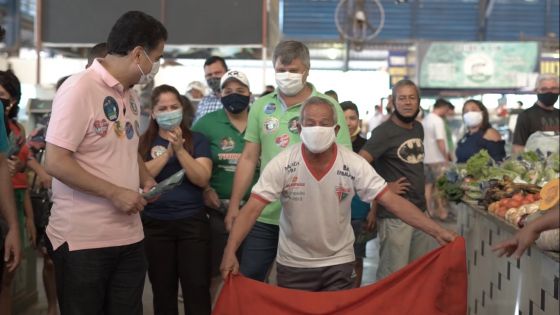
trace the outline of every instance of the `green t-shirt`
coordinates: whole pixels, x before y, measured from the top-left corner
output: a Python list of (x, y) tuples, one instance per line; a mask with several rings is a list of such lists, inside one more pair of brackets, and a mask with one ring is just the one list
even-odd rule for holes
[[(212, 176), (210, 180), (210, 185), (217, 193), (220, 199), (229, 199), (230, 197), (235, 173), (238, 161), (244, 148), (244, 132), (240, 132), (232, 125), (227, 116), (223, 108), (205, 115), (196, 122), (192, 129), (203, 134), (210, 141), (211, 156), (213, 164), (212, 171)], [(254, 176), (253, 181), (244, 198), (246, 201), (249, 197), (251, 189), (258, 179), (259, 175), (259, 168), (256, 169)]]
[(0, 154), (7, 154), (8, 148), (8, 142), (7, 135), (4, 118), (4, 113), (3, 110), (0, 114)]
[[(288, 146), (292, 144), (301, 142), (297, 128), (297, 123), (299, 119), (301, 104), (297, 104), (286, 108), (276, 90), (256, 101), (251, 107), (247, 128), (245, 135), (245, 140), (251, 142), (256, 143), (261, 145), (261, 153), (260, 158), (261, 164), (261, 168), (264, 169), (270, 160)], [(345, 146), (351, 150), (352, 148), (348, 129), (343, 112), (339, 104), (333, 99), (316, 91), (315, 86), (311, 85), (312, 91), (311, 96), (319, 96), (327, 99), (336, 105), (338, 124), (340, 127), (337, 137), (337, 143)], [(257, 221), (265, 223), (278, 225), (279, 221), (281, 206), (280, 201), (275, 201), (266, 206)]]

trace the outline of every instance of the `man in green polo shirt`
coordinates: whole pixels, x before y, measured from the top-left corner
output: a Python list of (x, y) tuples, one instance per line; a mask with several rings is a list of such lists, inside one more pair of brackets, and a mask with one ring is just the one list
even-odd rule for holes
[[(220, 101), (224, 108), (212, 112), (205, 115), (196, 122), (192, 129), (203, 134), (210, 142), (212, 165), (212, 174), (209, 185), (204, 191), (204, 198), (210, 218), (211, 236), (210, 240), (211, 254), (211, 271), (212, 275), (211, 294), (214, 300), (221, 280), (219, 268), (228, 235), (224, 225), (224, 219), (232, 189), (236, 167), (244, 147), (245, 141), (244, 137), (248, 119), (248, 107), (251, 95), (249, 82), (245, 74), (236, 70), (230, 70), (222, 76), (220, 86)], [(259, 172), (255, 171), (252, 182), (241, 199), (244, 201), (248, 200), (251, 188), (258, 179)]]
[[(289, 145), (301, 142), (298, 133), (297, 126), (301, 104), (310, 97), (315, 96), (323, 97), (336, 104), (339, 129), (337, 137), (337, 143), (344, 145), (351, 149), (351, 143), (349, 133), (342, 110), (335, 100), (316, 91), (315, 87), (306, 81), (309, 74), (310, 66), (309, 50), (303, 43), (295, 41), (283, 41), (276, 46), (273, 56), (273, 63), (278, 89), (260, 99), (251, 106), (247, 128), (245, 135), (245, 147), (237, 166), (231, 198), (226, 219), (226, 227), (229, 231), (239, 212), (239, 205), (251, 183), (256, 166), (260, 159), (262, 169), (275, 156)], [(280, 202), (275, 202), (268, 205), (264, 210), (244, 242), (242, 250), (240, 272), (244, 275), (255, 280), (264, 281), (269, 270), (276, 256), (277, 250), (279, 229), (278, 227), (281, 207)]]

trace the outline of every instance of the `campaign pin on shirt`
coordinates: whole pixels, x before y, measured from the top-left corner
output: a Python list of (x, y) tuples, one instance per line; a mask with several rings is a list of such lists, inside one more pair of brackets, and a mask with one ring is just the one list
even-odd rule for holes
[(113, 122), (117, 121), (117, 120), (119, 116), (119, 110), (117, 101), (112, 97), (108, 96), (104, 99), (103, 104), (103, 110), (105, 115), (108, 120)]
[(124, 124), (120, 121), (116, 121), (115, 123), (114, 121), (113, 128), (118, 138), (122, 138), (124, 135)]
[(109, 126), (109, 125), (106, 119), (101, 119), (99, 120), (95, 120), (93, 124), (94, 130), (94, 132), (98, 135), (102, 137), (106, 136)]
[(135, 120), (134, 124), (134, 128), (137, 135), (138, 137), (142, 136), (140, 134), (139, 124), (138, 120)]
[(132, 111), (134, 114), (135, 115), (139, 114), (138, 113), (138, 108), (136, 103), (132, 95), (131, 95), (129, 99), (130, 106)]
[(276, 145), (277, 145), (282, 148), (286, 148), (288, 145), (290, 141), (290, 138), (288, 134), (283, 134), (283, 135), (276, 137), (275, 141)]
[(276, 109), (276, 105), (274, 103), (270, 103), (268, 104), (264, 107), (264, 111), (266, 114), (270, 114), (274, 113)]
[(291, 133), (296, 134), (298, 133), (298, 125), (299, 117), (293, 117), (293, 118), (289, 120), (288, 127), (288, 129)]
[(129, 140), (133, 138), (134, 136), (134, 129), (132, 123), (129, 121), (127, 121), (125, 125), (125, 128), (126, 136)]
[(263, 126), (264, 127), (264, 131), (268, 133), (271, 133), (278, 129), (279, 125), (279, 120), (275, 117), (270, 117), (266, 119)]

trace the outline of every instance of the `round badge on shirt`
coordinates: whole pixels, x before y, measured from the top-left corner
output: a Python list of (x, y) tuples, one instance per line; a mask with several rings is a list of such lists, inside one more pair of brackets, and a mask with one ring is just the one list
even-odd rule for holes
[(138, 108), (136, 103), (132, 95), (131, 95), (129, 99), (130, 105), (132, 111), (136, 116), (138, 113)]
[(276, 137), (275, 141), (276, 145), (277, 145), (282, 148), (286, 148), (289, 144), (290, 140), (290, 138), (288, 134), (283, 134), (283, 135)]
[(129, 140), (133, 138), (134, 136), (134, 130), (133, 126), (131, 122), (127, 121), (125, 125), (125, 128), (126, 136)]
[(119, 110), (117, 101), (112, 97), (108, 96), (104, 99), (103, 104), (103, 110), (105, 115), (108, 120), (113, 122), (117, 121), (119, 114)]
[(109, 126), (109, 125), (106, 119), (101, 119), (99, 120), (95, 120), (93, 124), (94, 130), (94, 132), (98, 135), (102, 137), (106, 136)]
[(137, 119), (134, 123), (134, 128), (137, 135), (138, 137), (142, 136), (140, 134), (139, 123)]
[(114, 131), (118, 138), (122, 138), (124, 135), (124, 125), (120, 122), (122, 121), (116, 121), (115, 123), (114, 121), (113, 127)]
[(264, 131), (268, 133), (271, 133), (278, 129), (279, 125), (279, 120), (275, 117), (270, 117), (266, 119), (263, 126), (264, 127)]
[(269, 114), (269, 115), (275, 112), (276, 108), (276, 105), (274, 103), (271, 103), (267, 104), (264, 108), (264, 110), (265, 114)]
[(291, 119), (290, 119), (288, 123), (288, 129), (291, 133), (296, 134), (298, 133), (298, 125), (299, 117), (295, 117)]

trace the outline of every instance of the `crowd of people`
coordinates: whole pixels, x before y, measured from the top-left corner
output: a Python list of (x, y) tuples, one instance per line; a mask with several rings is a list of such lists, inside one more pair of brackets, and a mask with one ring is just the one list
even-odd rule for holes
[[(429, 114), (419, 121), (421, 90), (411, 80), (401, 80), (392, 87), (386, 116), (379, 105), (368, 127), (362, 125), (358, 108), (352, 101), (339, 102), (335, 91), (320, 92), (307, 80), (311, 69), (309, 49), (299, 41), (282, 41), (275, 47), (272, 58), (277, 88), (269, 88), (257, 97), (252, 92), (249, 78), (239, 70), (229, 69), (225, 59), (214, 55), (205, 61), (203, 69), (209, 93), (201, 82), (189, 83), (186, 96), (166, 83), (152, 88), (147, 104), (131, 89), (134, 85), (150, 86), (159, 69), (168, 33), (160, 21), (142, 12), (129, 11), (115, 22), (105, 43), (95, 46), (85, 70), (61, 80), (47, 121), (27, 138), (23, 126), (17, 122), (21, 90), (18, 78), (10, 71), (0, 71), (0, 99), (5, 107), (0, 122), (0, 207), (7, 230), (4, 239), (0, 314), (11, 314), (11, 282), (20, 260), (22, 242), (34, 244), (44, 257), (44, 281), (51, 314), (100, 314), (141, 314), (146, 273), (152, 285), (154, 314), (178, 314), (179, 284), (186, 314), (209, 314), (224, 280), (238, 273), (258, 281), (267, 281), (274, 263), (276, 267), (276, 283), (282, 287), (312, 291), (331, 291), (360, 287), (366, 243), (377, 236), (380, 244), (377, 280), (383, 279), (429, 251), (432, 240), (444, 246), (458, 235), (440, 225), (449, 215), (433, 184), (451, 162), (462, 163), (484, 148), (497, 162), (505, 159), (505, 142), (490, 124), (488, 109), (475, 98), (466, 101), (461, 112), (467, 130), (456, 146), (450, 142), (446, 118), (455, 108), (448, 100), (438, 99)], [(524, 149), (536, 134), (559, 131), (559, 110), (553, 107), (559, 92), (558, 76), (541, 76), (537, 83), (538, 99), (534, 106), (520, 114), (514, 134), (514, 152)], [(40, 192), (53, 189), (49, 220), (37, 226), (30, 192), (35, 189), (27, 180), (27, 167), (35, 172)], [(179, 175), (181, 182), (154, 197), (150, 195), (156, 184)], [(516, 250), (516, 243), (506, 245), (510, 254)]]

